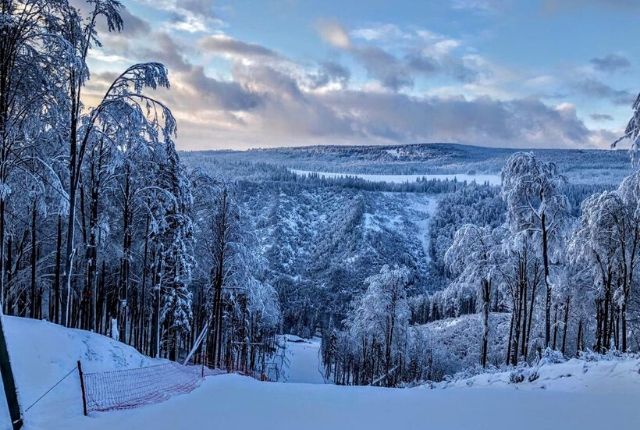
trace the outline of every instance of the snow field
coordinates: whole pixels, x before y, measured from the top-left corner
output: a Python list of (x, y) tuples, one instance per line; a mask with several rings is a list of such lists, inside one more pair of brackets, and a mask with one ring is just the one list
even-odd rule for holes
[[(288, 430), (361, 429), (371, 430), (384, 429), (488, 430), (603, 429), (630, 430), (640, 428), (640, 408), (636, 405), (640, 394), (640, 357), (599, 356), (599, 361), (577, 359), (514, 371), (492, 372), (432, 385), (407, 389), (392, 389), (373, 387), (353, 387), (295, 382), (321, 382), (314, 370), (318, 365), (318, 338), (308, 341), (288, 335), (289, 355), (289, 383), (268, 383), (237, 375), (222, 375), (207, 379), (191, 393), (175, 396), (164, 402), (130, 410), (82, 415), (78, 374), (74, 373), (26, 414), (26, 430), (108, 430), (148, 428), (155, 430), (223, 428), (243, 430), (268, 429)], [(68, 329), (44, 322), (6, 316), (5, 323), (15, 375), (23, 406), (41, 394), (81, 359), (88, 370), (120, 369), (144, 366), (157, 362), (114, 340), (85, 331)], [(520, 372), (526, 377), (535, 373), (537, 378), (516, 384), (510, 382), (514, 372)]]

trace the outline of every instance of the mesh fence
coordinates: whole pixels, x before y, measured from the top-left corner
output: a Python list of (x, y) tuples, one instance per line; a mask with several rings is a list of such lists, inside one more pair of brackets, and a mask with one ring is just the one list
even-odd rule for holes
[(84, 373), (84, 378), (87, 407), (87, 411), (104, 411), (135, 408), (143, 405), (161, 402), (177, 394), (188, 393), (197, 387), (203, 378), (218, 373), (214, 370), (197, 366), (184, 366), (174, 362), (139, 368), (89, 373)]

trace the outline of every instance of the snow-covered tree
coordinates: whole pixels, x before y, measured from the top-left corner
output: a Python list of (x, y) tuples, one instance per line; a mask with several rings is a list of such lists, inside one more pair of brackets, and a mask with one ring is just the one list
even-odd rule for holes
[(490, 331), (489, 318), (492, 290), (492, 278), (497, 275), (495, 255), (498, 245), (490, 227), (481, 227), (471, 224), (465, 224), (455, 234), (453, 243), (445, 255), (445, 260), (448, 269), (455, 278), (448, 290), (457, 290), (461, 295), (469, 294), (477, 297), (478, 309), (482, 312), (483, 330), (481, 349), (481, 365), (486, 368), (488, 352), (488, 340)]
[(535, 157), (533, 153), (516, 153), (508, 159), (502, 171), (502, 194), (507, 206), (507, 222), (513, 234), (530, 236), (532, 240), (536, 243), (542, 259), (543, 267), (543, 281), (546, 289), (545, 312), (545, 346), (549, 346), (551, 338), (551, 315), (553, 282), (551, 278), (551, 265), (554, 251), (560, 251), (560, 247), (553, 244), (561, 237), (560, 232), (568, 212), (568, 201), (563, 192), (563, 187), (566, 181), (564, 177), (559, 173), (556, 164), (541, 161)]
[(638, 94), (632, 106), (633, 113), (625, 129), (624, 134), (612, 143), (612, 147), (616, 147), (618, 143), (627, 139), (631, 140), (630, 154), (631, 156), (632, 164), (637, 167), (640, 162), (639, 153), (640, 155), (640, 94)]
[[(65, 41), (55, 30), (55, 22), (66, 7), (66, 1), (51, 0), (2, 0), (0, 4), (0, 300), (5, 304), (7, 267), (6, 261), (7, 233), (10, 229), (6, 206), (13, 204), (9, 201), (19, 183), (24, 184), (24, 174), (38, 164), (38, 169), (45, 172), (45, 176), (51, 176), (51, 165), (47, 157), (42, 157), (46, 144), (51, 142), (58, 119), (57, 115), (60, 104), (61, 89), (56, 72), (65, 56), (59, 55), (66, 45)], [(23, 177), (16, 178), (16, 174)]]
[(159, 232), (159, 240), (162, 247), (161, 258), (162, 276), (159, 284), (161, 303), (160, 320), (166, 327), (167, 340), (172, 348), (168, 348), (172, 358), (176, 359), (182, 336), (188, 334), (191, 330), (192, 311), (191, 306), (192, 295), (189, 289), (193, 267), (195, 263), (193, 255), (193, 225), (190, 213), (192, 202), (192, 198), (189, 181), (184, 170), (181, 166), (172, 144), (167, 147), (167, 164), (160, 179), (160, 183), (168, 196), (168, 205), (164, 211), (163, 227)]
[[(387, 386), (392, 386), (395, 379), (392, 374), (400, 364), (406, 342), (406, 335), (410, 315), (406, 290), (410, 282), (410, 271), (405, 267), (391, 267), (384, 265), (378, 274), (366, 278), (367, 289), (361, 297), (356, 300), (353, 312), (348, 319), (349, 332), (354, 342), (362, 344), (363, 362), (368, 353), (374, 361), (377, 349), (382, 353), (382, 367), (376, 367), (374, 362), (368, 365), (373, 369), (381, 371), (381, 375), (371, 374), (372, 382), (378, 383), (384, 380)], [(367, 367), (367, 362), (362, 364)]]
[(253, 233), (254, 227), (250, 225), (237, 200), (237, 185), (219, 178), (214, 178), (199, 170), (194, 170), (190, 175), (194, 198), (193, 217), (195, 221), (195, 234), (199, 239), (196, 245), (196, 257), (200, 263), (194, 284), (199, 300), (196, 309), (200, 326), (210, 329), (206, 341), (206, 349), (203, 354), (210, 365), (217, 367), (225, 367), (229, 370), (264, 371), (266, 354), (274, 348), (275, 333), (280, 321), (280, 311), (275, 290), (265, 279), (265, 263), (257, 248), (257, 239)]
[[(579, 225), (572, 237), (571, 246), (574, 261), (581, 262), (590, 268), (596, 295), (596, 349), (600, 351), (608, 349), (612, 338), (617, 347), (626, 352), (628, 335), (627, 322), (627, 311), (638, 266), (638, 253), (640, 246), (640, 214), (639, 210), (640, 184), (640, 173), (634, 173), (623, 181), (618, 189), (593, 195), (583, 203)], [(613, 320), (619, 318), (620, 328), (618, 337), (613, 331)]]

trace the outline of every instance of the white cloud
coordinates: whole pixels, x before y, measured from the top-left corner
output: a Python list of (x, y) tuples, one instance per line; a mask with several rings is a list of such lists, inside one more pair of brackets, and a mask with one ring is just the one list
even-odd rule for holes
[[(233, 38), (219, 31), (199, 38), (169, 31), (138, 32), (121, 44), (114, 44), (109, 51), (94, 51), (93, 60), (106, 64), (111, 60), (147, 61), (156, 60), (165, 63), (170, 69), (172, 88), (156, 94), (174, 110), (179, 122), (178, 144), (183, 148), (270, 146), (293, 144), (332, 143), (405, 143), (439, 141), (459, 142), (492, 146), (535, 147), (576, 147), (599, 144), (607, 139), (606, 131), (588, 129), (579, 117), (575, 106), (559, 99), (554, 105), (542, 102), (540, 97), (527, 97), (526, 91), (541, 91), (551, 85), (557, 85), (556, 77), (549, 74), (519, 73), (493, 63), (460, 40), (426, 30), (383, 24), (348, 30), (334, 21), (320, 21), (317, 28), (322, 38), (365, 71), (368, 80), (364, 80), (338, 60), (319, 62), (297, 62), (266, 46)], [(208, 8), (208, 2), (190, 4), (164, 0), (156, 5), (186, 16)], [(208, 68), (211, 54), (228, 62), (224, 73)], [(100, 86), (108, 84), (109, 76), (92, 78), (91, 94), (100, 94)], [(438, 82), (425, 90), (421, 84), (433, 77)], [(417, 79), (420, 84), (420, 92), (412, 88)]]
[(350, 38), (346, 30), (337, 22), (328, 20), (322, 20), (317, 23), (317, 28), (321, 37), (322, 37), (324, 41), (337, 48), (344, 49), (350, 48), (351, 44)]

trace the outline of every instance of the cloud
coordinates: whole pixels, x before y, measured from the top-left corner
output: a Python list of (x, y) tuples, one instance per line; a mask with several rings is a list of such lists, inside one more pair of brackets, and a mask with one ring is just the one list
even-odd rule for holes
[(309, 74), (309, 77), (311, 81), (311, 87), (314, 89), (322, 88), (334, 83), (339, 85), (339, 87), (344, 88), (348, 85), (351, 75), (350, 70), (344, 66), (334, 61), (327, 61), (320, 64), (318, 70)]
[(190, 33), (200, 33), (209, 31), (213, 28), (225, 25), (214, 13), (213, 9), (214, 5), (214, 0), (137, 0), (138, 2), (155, 9), (168, 13), (170, 17), (169, 27), (173, 29)]
[(188, 86), (191, 93), (186, 108), (195, 108), (199, 106), (203, 108), (213, 108), (226, 111), (251, 111), (260, 105), (263, 101), (261, 95), (257, 92), (249, 90), (240, 83), (233, 81), (228, 81), (211, 78), (205, 74), (204, 69), (200, 66), (195, 66), (181, 78), (181, 84)]
[(204, 38), (199, 41), (199, 46), (206, 51), (215, 54), (221, 54), (241, 58), (249, 58), (278, 59), (281, 57), (275, 51), (256, 44), (248, 43), (237, 40), (224, 35), (212, 35)]
[(429, 77), (438, 74), (463, 82), (470, 82), (477, 78), (480, 72), (478, 69), (486, 64), (475, 60), (481, 57), (477, 55), (460, 55), (455, 51), (461, 46), (461, 42), (424, 29), (404, 31), (392, 24), (382, 24), (353, 29), (349, 32), (333, 21), (323, 21), (318, 27), (319, 34), (326, 42), (352, 56), (355, 61), (363, 67), (369, 78), (377, 80), (384, 88), (394, 91), (412, 87), (418, 77)]
[(592, 58), (590, 62), (594, 67), (598, 71), (611, 73), (620, 70), (629, 68), (631, 65), (629, 59), (622, 55), (618, 54), (609, 54), (603, 57)]
[(351, 35), (354, 37), (369, 41), (381, 41), (397, 39), (401, 39), (407, 37), (407, 34), (401, 30), (397, 25), (385, 23), (373, 26), (358, 28), (351, 31)]
[(594, 113), (590, 115), (590, 117), (593, 121), (602, 122), (609, 121), (613, 121), (614, 118), (611, 115), (607, 114)]
[(605, 83), (593, 78), (587, 78), (573, 84), (577, 91), (586, 96), (601, 99), (608, 99), (612, 104), (624, 106), (632, 104), (634, 97), (632, 93), (627, 90), (617, 90)]
[(189, 117), (188, 127), (210, 129), (211, 133), (196, 139), (196, 130), (187, 130), (189, 147), (229, 147), (229, 133), (246, 146), (276, 146), (289, 144), (346, 143), (361, 143), (459, 142), (489, 146), (522, 148), (539, 147), (582, 147), (598, 140), (576, 116), (575, 107), (568, 105), (550, 107), (536, 99), (518, 99), (503, 101), (485, 97), (469, 99), (461, 97), (413, 97), (406, 94), (343, 89), (318, 92), (304, 89), (296, 78), (272, 67), (257, 64), (237, 67), (234, 71), (232, 80), (226, 81), (206, 76), (197, 68), (183, 79), (180, 85), (190, 89), (173, 96), (179, 100), (179, 109), (191, 112), (204, 112), (199, 124)]
[(486, 97), (472, 99), (431, 97), (419, 98), (401, 94), (353, 92), (328, 93), (325, 100), (341, 111), (354, 112), (352, 128), (371, 139), (404, 143), (415, 142), (460, 142), (490, 146), (531, 147), (571, 147), (583, 145), (589, 140), (590, 132), (571, 110), (554, 109), (535, 99), (520, 99), (501, 101)]
[[(151, 25), (145, 20), (132, 14), (126, 7), (122, 7), (119, 11), (123, 21), (123, 26), (122, 31), (118, 33), (114, 32), (109, 33), (106, 21), (105, 19), (98, 19), (97, 24), (97, 30), (102, 36), (115, 37), (113, 36), (126, 37), (133, 37), (151, 32)], [(84, 8), (86, 11), (87, 6), (86, 2)]]
[[(227, 147), (233, 142), (245, 146), (275, 146), (288, 144), (458, 142), (491, 146), (505, 146), (521, 148), (540, 147), (582, 147), (601, 142), (600, 134), (592, 132), (577, 118), (575, 106), (566, 104), (553, 107), (533, 98), (499, 100), (489, 97), (417, 97), (401, 93), (349, 88), (350, 71), (336, 62), (319, 63), (315, 71), (301, 77), (286, 68), (280, 69), (263, 62), (235, 63), (229, 80), (208, 76), (203, 68), (190, 63), (181, 56), (182, 48), (167, 38), (159, 49), (163, 56), (178, 67), (173, 87), (168, 96), (177, 113), (181, 133), (178, 142), (190, 147)], [(389, 67), (389, 75), (379, 79), (399, 79), (398, 75), (392, 76), (393, 67), (406, 66), (408, 61), (388, 58), (385, 51), (372, 51), (368, 49), (352, 54), (366, 56), (372, 71), (380, 72)], [(255, 45), (232, 43), (228, 51), (264, 54), (268, 52)], [(422, 68), (429, 70), (430, 66), (423, 63)], [(401, 84), (386, 81), (389, 86)], [(210, 130), (210, 134), (202, 133), (203, 129)]]
[(557, 12), (562, 10), (579, 8), (588, 6), (615, 9), (624, 11), (627, 10), (640, 10), (640, 3), (636, 0), (545, 0), (542, 4), (543, 9), (549, 12)]
[(363, 47), (355, 47), (350, 51), (355, 58), (360, 62), (367, 72), (370, 77), (376, 79), (385, 87), (394, 90), (399, 90), (400, 88), (412, 86), (414, 81), (411, 68), (408, 64), (397, 58), (388, 52), (376, 46), (365, 46)]
[(158, 61), (164, 63), (172, 72), (184, 72), (190, 70), (193, 66), (187, 59), (183, 53), (185, 51), (184, 47), (179, 45), (166, 31), (154, 32), (152, 37), (154, 44), (130, 48), (128, 55), (137, 57), (144, 61)]
[[(203, 67), (190, 63), (182, 55), (183, 48), (168, 36), (161, 33), (153, 37), (159, 46), (143, 53), (148, 56), (160, 53), (171, 69), (172, 89), (162, 94), (163, 98), (173, 109), (179, 120), (179, 146), (193, 148), (241, 146), (274, 146), (290, 144), (357, 143), (461, 142), (491, 146), (532, 147), (578, 147), (588, 145), (597, 139), (578, 118), (572, 105), (551, 107), (536, 99), (497, 100), (489, 97), (418, 97), (397, 93), (348, 88), (349, 70), (336, 62), (326, 62), (318, 65), (315, 72), (301, 77), (287, 69), (279, 69), (264, 62), (236, 63), (229, 79), (208, 76)], [(254, 47), (248, 52), (264, 52)]]
[(478, 12), (489, 12), (493, 13), (505, 10), (506, 8), (510, 6), (511, 2), (510, 0), (451, 0), (451, 6), (453, 9), (466, 10), (470, 10)]
[(351, 41), (349, 36), (345, 29), (341, 25), (335, 21), (329, 20), (320, 20), (316, 25), (317, 30), (324, 41), (337, 48), (344, 49), (348, 49), (351, 45)]
[[(170, 90), (158, 90), (155, 95), (169, 105), (178, 119), (178, 146), (191, 149), (345, 143), (357, 144), (433, 142), (456, 142), (503, 147), (582, 147), (603, 142), (607, 137), (606, 131), (590, 131), (577, 116), (575, 106), (568, 104), (550, 106), (536, 98), (473, 96), (462, 97), (459, 92), (445, 95), (414, 95), (398, 90), (412, 85), (416, 77), (440, 74), (452, 79), (476, 79), (485, 75), (488, 66), (478, 54), (460, 53), (461, 42), (423, 30), (404, 31), (397, 28), (372, 26), (366, 31), (348, 33), (343, 27), (331, 24), (323, 27), (323, 38), (362, 66), (370, 77), (382, 83), (384, 89), (371, 85), (352, 85), (352, 71), (336, 60), (314, 63), (299, 64), (264, 46), (221, 35), (201, 37), (198, 46), (204, 52), (220, 55), (229, 61), (229, 72), (222, 77), (198, 64), (197, 56), (187, 54), (195, 37), (179, 36), (164, 29), (136, 37), (137, 41), (118, 46), (114, 53), (138, 61), (161, 61), (169, 67), (172, 86)], [(89, 83), (92, 94), (98, 95), (114, 76), (106, 73), (95, 73)], [(606, 94), (610, 97), (627, 95), (591, 82), (583, 87), (594, 93)]]

